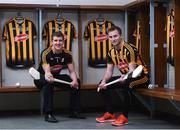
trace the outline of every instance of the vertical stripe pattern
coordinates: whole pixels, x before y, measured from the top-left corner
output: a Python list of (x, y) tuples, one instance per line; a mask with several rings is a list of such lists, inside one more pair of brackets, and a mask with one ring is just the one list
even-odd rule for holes
[(7, 66), (14, 68), (20, 68), (32, 66), (34, 63), (35, 65), (34, 54), (34, 45), (33, 40), (36, 36), (36, 31), (35, 26), (31, 20), (27, 19), (23, 19), (22, 23), (18, 23), (18, 21), (16, 21), (16, 18), (13, 18), (5, 23), (3, 31), (3, 37), (5, 41), (6, 45), (6, 60)]
[(88, 62), (89, 66), (97, 68), (100, 67), (106, 67), (107, 60), (106, 60), (108, 52), (112, 46), (109, 40), (108, 41), (107, 30), (113, 25), (115, 25), (110, 21), (106, 20), (102, 23), (98, 23), (98, 21), (94, 20), (90, 21), (89, 21), (85, 28), (84, 35), (85, 39), (88, 39), (88, 46), (89, 50)]

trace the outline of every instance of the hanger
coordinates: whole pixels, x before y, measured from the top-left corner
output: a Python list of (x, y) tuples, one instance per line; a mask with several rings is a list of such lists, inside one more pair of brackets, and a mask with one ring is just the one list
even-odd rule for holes
[(102, 14), (99, 14), (96, 20), (97, 22), (101, 24), (104, 23), (105, 20), (102, 16)]
[(62, 12), (59, 11), (59, 14), (58, 12), (55, 19), (58, 24), (62, 24), (64, 20), (64, 18), (62, 16)]

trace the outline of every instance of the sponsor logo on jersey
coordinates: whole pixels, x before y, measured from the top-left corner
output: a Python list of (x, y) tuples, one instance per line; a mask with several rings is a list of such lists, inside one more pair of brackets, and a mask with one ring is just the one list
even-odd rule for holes
[(51, 73), (60, 73), (61, 70), (63, 66), (61, 65), (55, 65), (50, 67)]
[(119, 71), (120, 70), (124, 70), (122, 69), (128, 68), (128, 64), (124, 62), (122, 62), (118, 64)]
[(21, 34), (16, 36), (15, 37), (15, 42), (19, 42), (24, 41), (28, 39), (29, 39), (29, 38), (28, 34)]
[(96, 35), (95, 40), (96, 42), (100, 41), (101, 42), (108, 39), (108, 36), (105, 34), (101, 34), (97, 36)]

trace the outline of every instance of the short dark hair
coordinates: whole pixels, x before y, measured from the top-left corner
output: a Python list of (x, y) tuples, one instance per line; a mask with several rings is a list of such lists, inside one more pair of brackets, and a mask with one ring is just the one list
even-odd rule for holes
[(108, 33), (112, 31), (117, 30), (120, 35), (122, 34), (122, 31), (120, 27), (116, 26), (112, 26), (112, 27), (108, 29)]
[(54, 36), (55, 38), (55, 36), (58, 37), (62, 37), (64, 41), (64, 34), (60, 31), (56, 32), (53, 32), (52, 35), (52, 41)]

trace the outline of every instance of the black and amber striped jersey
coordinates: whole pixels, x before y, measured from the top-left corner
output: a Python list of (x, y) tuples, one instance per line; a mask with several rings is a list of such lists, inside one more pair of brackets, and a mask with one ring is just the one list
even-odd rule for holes
[(175, 32), (174, 19), (174, 10), (171, 10), (171, 12), (167, 17), (167, 29), (166, 27), (167, 33), (167, 39), (166, 37), (167, 41), (167, 62), (173, 66), (174, 66), (174, 41), (175, 37), (173, 36), (175, 36)]
[(116, 50), (114, 47), (108, 52), (107, 61), (108, 64), (112, 64), (118, 67), (118, 68), (122, 74), (126, 74), (129, 70), (128, 64), (131, 63), (133, 63), (138, 65), (142, 65), (144, 66), (144, 70), (143, 68), (145, 74), (148, 74), (148, 71), (145, 64), (140, 55), (136, 47), (130, 44), (126, 43), (124, 43), (124, 44), (120, 50)]
[(46, 64), (49, 64), (51, 73), (54, 75), (59, 74), (63, 68), (67, 66), (67, 64), (69, 64), (73, 62), (71, 52), (65, 49), (63, 49), (61, 53), (58, 54), (54, 53), (51, 47), (44, 49), (41, 54), (41, 59), (40, 64), (38, 70), (40, 73), (44, 74), (44, 70), (43, 70), (42, 66)]
[(67, 20), (65, 20), (61, 22), (59, 22), (55, 19), (54, 19), (52, 20), (51, 20), (46, 23), (45, 24), (43, 28), (43, 36), (45, 39), (46, 47), (50, 47), (52, 43), (52, 37), (51, 37), (53, 32), (57, 32), (60, 31), (64, 34), (64, 38), (65, 42), (64, 47), (66, 50), (71, 51), (72, 49), (72, 42), (75, 37), (76, 39), (76, 31), (74, 25), (72, 24), (73, 23)]
[(88, 46), (89, 50), (88, 59), (88, 64), (89, 66), (97, 68), (98, 67), (106, 67), (107, 59), (106, 61), (108, 51), (109, 51), (112, 46), (108, 38), (107, 32), (110, 27), (114, 25), (111, 21), (106, 20), (105, 19), (103, 23), (102, 21), (101, 23), (95, 20), (93, 20), (87, 23), (84, 33), (84, 36), (87, 40), (88, 38)]
[(36, 36), (36, 31), (35, 26), (32, 21), (28, 19), (24, 19), (24, 18), (20, 21), (19, 21), (15, 18), (12, 19), (6, 22), (3, 31), (3, 39), (5, 40), (6, 46), (6, 62), (7, 66), (14, 68), (20, 68), (32, 66), (34, 63), (35, 65), (34, 52), (34, 45), (33, 41)]

